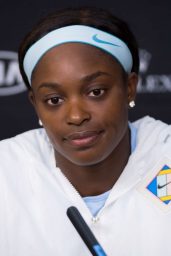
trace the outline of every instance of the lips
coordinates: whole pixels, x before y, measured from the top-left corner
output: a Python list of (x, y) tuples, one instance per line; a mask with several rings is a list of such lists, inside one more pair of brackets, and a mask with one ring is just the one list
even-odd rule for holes
[(65, 139), (71, 146), (76, 147), (87, 147), (92, 145), (96, 143), (100, 138), (103, 132), (104, 131), (82, 131), (74, 133), (73, 133), (67, 136)]

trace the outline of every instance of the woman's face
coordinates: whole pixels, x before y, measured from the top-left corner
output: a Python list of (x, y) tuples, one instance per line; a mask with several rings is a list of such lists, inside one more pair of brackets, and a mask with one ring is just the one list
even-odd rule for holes
[(50, 50), (42, 57), (34, 71), (32, 78), (32, 90), (30, 93), (30, 98), (41, 121), (54, 147), (56, 156), (80, 166), (88, 166), (99, 163), (109, 157), (116, 149), (123, 139), (127, 130), (128, 108), (128, 104), (130, 100), (134, 99), (137, 79), (135, 74), (130, 75), (128, 78), (124, 78), (123, 72), (120, 66), (113, 57), (92, 46), (86, 45), (79, 43), (67, 43), (54, 48)]

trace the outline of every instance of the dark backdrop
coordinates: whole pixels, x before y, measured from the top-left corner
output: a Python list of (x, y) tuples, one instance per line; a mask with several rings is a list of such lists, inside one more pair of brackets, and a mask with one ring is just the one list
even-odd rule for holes
[(13, 136), (21, 132), (38, 127), (38, 121), (33, 109), (28, 100), (25, 88), (19, 75), (17, 59), (16, 53), (20, 42), (24, 36), (41, 17), (57, 8), (75, 6), (94, 6), (103, 7), (110, 10), (114, 14), (126, 20), (132, 29), (138, 40), (139, 44), (141, 61), (140, 70), (140, 80), (138, 88), (138, 94), (136, 102), (136, 107), (130, 113), (130, 119), (134, 120), (145, 115), (151, 115), (168, 123), (171, 122), (170, 104), (171, 96), (171, 67), (170, 63), (171, 57), (171, 30), (170, 26), (171, 18), (171, 3), (169, 0), (161, 1), (139, 1), (135, 0), (131, 1), (100, 0), (78, 1), (74, 0), (70, 1), (46, 1), (41, 0), (19, 1), (1, 1), (0, 2), (0, 139), (2, 139)]

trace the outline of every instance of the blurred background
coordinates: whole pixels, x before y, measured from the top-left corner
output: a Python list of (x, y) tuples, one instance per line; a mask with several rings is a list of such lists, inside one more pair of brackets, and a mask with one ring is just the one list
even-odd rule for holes
[(38, 127), (38, 121), (33, 109), (28, 100), (27, 91), (19, 73), (17, 57), (17, 53), (19, 45), (25, 34), (29, 32), (34, 24), (42, 17), (53, 10), (65, 7), (90, 6), (95, 6), (102, 7), (109, 10), (115, 15), (123, 19), (128, 23), (135, 35), (139, 43), (140, 61), (140, 78), (138, 88), (138, 93), (136, 101), (136, 107), (130, 111), (130, 120), (132, 121), (142, 117), (146, 114), (171, 124), (171, 48), (171, 3), (169, 0), (161, 1), (141, 1), (133, 0), (125, 1), (121, 0), (117, 1), (113, 0), (98, 1), (94, 0), (81, 1), (72, 0), (72, 2), (68, 0), (56, 1), (33, 0), (27, 1), (5, 1), (1, 0), (0, 3), (0, 140), (13, 136), (27, 130)]

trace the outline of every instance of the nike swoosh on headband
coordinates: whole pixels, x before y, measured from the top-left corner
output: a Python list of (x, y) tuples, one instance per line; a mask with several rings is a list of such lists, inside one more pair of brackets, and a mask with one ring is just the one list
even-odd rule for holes
[(95, 42), (100, 43), (111, 45), (118, 47), (122, 47), (120, 45), (114, 44), (110, 42), (105, 41), (96, 37), (99, 35), (96, 34), (92, 36), (92, 38)]

